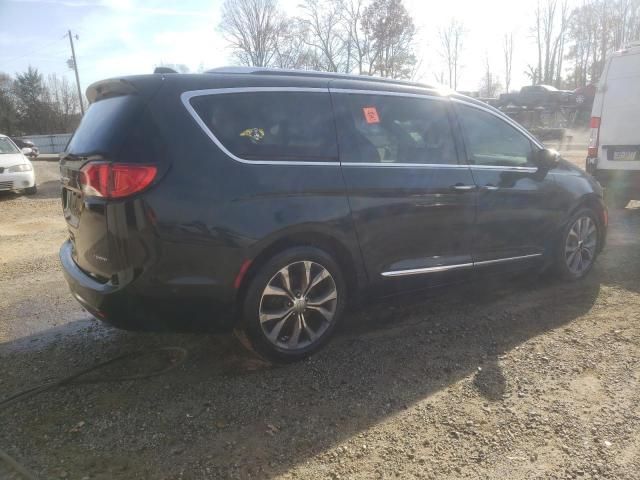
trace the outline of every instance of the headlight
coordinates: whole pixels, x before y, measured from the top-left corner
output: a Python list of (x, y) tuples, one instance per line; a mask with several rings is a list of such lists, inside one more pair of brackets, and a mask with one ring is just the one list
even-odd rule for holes
[(8, 173), (15, 173), (20, 172), (31, 171), (33, 167), (29, 164), (21, 164), (19, 165), (15, 165), (7, 168), (6, 171)]

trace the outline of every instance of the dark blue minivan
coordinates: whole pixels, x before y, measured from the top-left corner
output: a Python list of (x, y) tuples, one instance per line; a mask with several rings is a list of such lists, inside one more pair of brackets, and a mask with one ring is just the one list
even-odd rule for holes
[(502, 271), (551, 268), (570, 281), (587, 275), (605, 242), (607, 215), (600, 186), (585, 172), (558, 157), (515, 122), (488, 105), (456, 93), (414, 83), (327, 73), (228, 67), (201, 74), (160, 73), (106, 80), (88, 87), (91, 105), (61, 160), (63, 210), (70, 236), (59, 251), (66, 278), (76, 299), (97, 318), (128, 329), (223, 328), (241, 330), (259, 353), (283, 361), (300, 359), (318, 349), (327, 340), (352, 301), (447, 284)]

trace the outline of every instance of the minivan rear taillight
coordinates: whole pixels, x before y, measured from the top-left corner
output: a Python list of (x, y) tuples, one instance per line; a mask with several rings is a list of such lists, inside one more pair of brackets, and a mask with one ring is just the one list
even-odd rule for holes
[(599, 133), (601, 121), (601, 117), (591, 117), (590, 124), (590, 134), (588, 150), (588, 157), (596, 157), (598, 153), (599, 141)]
[(157, 166), (145, 165), (101, 162), (95, 162), (87, 164), (81, 168), (79, 179), (79, 183), (84, 195), (102, 197), (111, 199), (126, 197), (139, 192), (149, 186), (154, 179), (157, 173)]

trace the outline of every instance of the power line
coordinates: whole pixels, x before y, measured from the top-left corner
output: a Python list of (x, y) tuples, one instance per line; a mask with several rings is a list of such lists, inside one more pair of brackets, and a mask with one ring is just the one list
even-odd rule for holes
[(36, 53), (38, 53), (49, 48), (66, 38), (66, 34), (58, 39), (43, 46), (38, 47), (24, 54), (9, 58), (8, 60), (4, 60), (0, 59), (3, 64), (10, 63), (17, 60), (22, 60)]

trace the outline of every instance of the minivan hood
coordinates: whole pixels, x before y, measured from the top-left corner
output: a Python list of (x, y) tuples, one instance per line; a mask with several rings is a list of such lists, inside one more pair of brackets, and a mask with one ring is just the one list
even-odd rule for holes
[(14, 154), (0, 154), (0, 167), (4, 168), (16, 165), (28, 163), (30, 162), (25, 158), (23, 154), (19, 153)]

